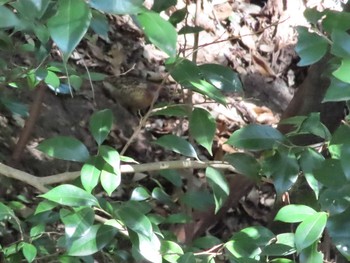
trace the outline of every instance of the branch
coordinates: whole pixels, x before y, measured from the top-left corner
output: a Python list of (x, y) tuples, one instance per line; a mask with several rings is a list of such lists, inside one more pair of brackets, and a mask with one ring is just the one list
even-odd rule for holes
[[(207, 162), (188, 160), (178, 160), (176, 161), (168, 161), (151, 163), (130, 165), (130, 164), (121, 165), (120, 169), (122, 174), (156, 171), (170, 169), (201, 169), (209, 167), (209, 166), (214, 168), (228, 170), (237, 173), (236, 169), (233, 166), (226, 162), (220, 161), (207, 161)], [(32, 186), (41, 192), (47, 192), (49, 189), (44, 186), (69, 181), (71, 181), (80, 176), (80, 171), (71, 172), (67, 172), (49, 176), (43, 177), (38, 177), (30, 174), (0, 163), (0, 175), (15, 179), (26, 183)]]

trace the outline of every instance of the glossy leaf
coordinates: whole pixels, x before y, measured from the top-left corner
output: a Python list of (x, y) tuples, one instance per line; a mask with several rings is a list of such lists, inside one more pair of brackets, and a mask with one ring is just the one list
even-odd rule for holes
[(159, 187), (155, 187), (152, 192), (152, 197), (158, 201), (164, 204), (165, 204), (171, 208), (174, 208), (174, 203), (172, 199), (164, 190)]
[(312, 148), (308, 148), (300, 154), (300, 156), (299, 161), (301, 170), (305, 173), (304, 174), (305, 178), (308, 184), (314, 192), (316, 197), (317, 198), (318, 198), (321, 186), (319, 184), (314, 175), (314, 170), (321, 165), (324, 160), (324, 157), (313, 149)]
[(113, 170), (109, 169), (109, 167), (105, 165), (101, 172), (100, 178), (101, 184), (103, 188), (107, 193), (110, 196), (117, 188), (120, 185), (121, 181), (121, 174), (119, 173), (116, 174)]
[(252, 124), (244, 127), (236, 131), (232, 134), (227, 142), (228, 144), (239, 148), (243, 148), (249, 150), (261, 150), (270, 149), (274, 146), (279, 142), (284, 142), (285, 138), (279, 131), (269, 126), (263, 125)]
[(73, 185), (64, 184), (56, 187), (52, 189), (46, 193), (39, 196), (52, 201), (58, 203), (62, 205), (73, 206), (98, 206), (98, 202), (96, 198), (92, 195), (81, 189)]
[(177, 261), (183, 253), (183, 251), (181, 247), (176, 243), (172, 241), (168, 241), (166, 240), (161, 242), (161, 254), (162, 254), (164, 259), (171, 263), (176, 263), (179, 261)]
[(94, 32), (100, 36), (100, 37), (106, 41), (108, 41), (109, 40), (108, 35), (109, 27), (109, 23), (107, 18), (106, 15), (96, 11), (95, 9), (92, 13), (92, 17), (90, 26)]
[(35, 246), (29, 243), (24, 242), (23, 244), (22, 251), (25, 258), (28, 262), (33, 262), (35, 259), (37, 255), (37, 250)]
[(14, 211), (12, 209), (0, 202), (0, 220), (7, 219), (8, 219), (15, 216)]
[(214, 200), (212, 194), (205, 190), (199, 190), (195, 191), (189, 191), (182, 195), (180, 199), (183, 203), (189, 207), (196, 209), (196, 210), (205, 211), (212, 205), (214, 205)]
[(350, 38), (349, 34), (344, 31), (338, 30), (333, 30), (332, 33), (332, 38), (333, 42), (331, 50), (331, 53), (336, 56), (343, 58), (350, 59), (350, 47), (349, 49), (350, 42)]
[(319, 200), (322, 210), (327, 211), (332, 215), (334, 214), (338, 214), (343, 212), (350, 207), (350, 185), (346, 184), (337, 188), (336, 191), (332, 188), (325, 189), (325, 190), (321, 192)]
[(134, 206), (128, 205), (127, 204), (121, 208), (117, 211), (117, 214), (121, 220), (126, 226), (132, 230), (137, 233), (145, 236), (149, 238), (151, 238), (153, 231), (152, 225), (150, 221), (144, 214), (137, 210), (136, 210)]
[(194, 87), (194, 91), (198, 92), (212, 99), (221, 104), (226, 105), (226, 100), (225, 96), (221, 93), (222, 92), (210, 83), (204, 80), (193, 80), (195, 81), (190, 81), (190, 84)]
[(313, 64), (318, 61), (327, 53), (328, 43), (326, 39), (320, 36), (315, 33), (308, 32), (308, 29), (304, 27), (300, 27), (297, 29), (299, 37), (297, 45), (295, 49), (298, 54), (301, 58), (297, 66), (305, 66)]
[(199, 66), (199, 67), (205, 79), (212, 84), (218, 89), (222, 91), (222, 92), (231, 93), (242, 93), (243, 91), (242, 84), (239, 78), (238, 74), (228, 67), (222, 65), (216, 64), (203, 64)]
[(308, 217), (301, 223), (299, 225), (296, 230), (295, 235), (295, 242), (298, 253), (299, 252), (316, 242), (318, 241), (322, 234), (326, 225), (327, 221), (327, 214), (324, 212), (318, 212)]
[(192, 252), (187, 252), (178, 259), (178, 263), (196, 263), (196, 261), (195, 257)]
[(321, 166), (314, 170), (314, 174), (316, 179), (325, 186), (330, 187), (339, 187), (347, 183), (347, 180), (342, 168), (340, 160), (332, 159), (326, 159), (321, 165)]
[(103, 162), (102, 158), (97, 156), (93, 156), (84, 164), (81, 170), (81, 174), (80, 178), (83, 186), (86, 191), (90, 193), (92, 192), (92, 191), (97, 185), (99, 181), (101, 172), (103, 167)]
[(331, 79), (331, 83), (326, 92), (323, 102), (342, 101), (350, 100), (350, 84), (339, 80), (336, 78), (332, 77)]
[(182, 187), (183, 183), (182, 181), (181, 174), (176, 170), (161, 170), (159, 174), (171, 183), (176, 187)]
[(83, 143), (76, 139), (71, 137), (60, 136), (56, 136), (56, 137), (48, 139), (40, 143), (37, 147), (38, 149), (48, 155), (48, 156), (64, 160), (80, 162), (85, 162), (89, 157), (89, 153), (86, 147)]
[(176, 26), (179, 23), (185, 19), (187, 12), (187, 10), (185, 6), (184, 8), (177, 10), (171, 14), (170, 19), (169, 17), (169, 21), (172, 25)]
[(235, 153), (231, 154), (225, 155), (224, 160), (231, 164), (238, 172), (253, 179), (253, 180), (257, 180), (261, 177), (259, 175), (260, 169), (260, 165), (257, 160), (257, 159), (253, 157), (253, 156), (246, 153)]
[(84, 235), (93, 224), (95, 215), (93, 209), (89, 207), (83, 207), (73, 211), (72, 211), (65, 209), (61, 209), (60, 212), (60, 218), (63, 223), (65, 227), (65, 232), (67, 237), (72, 238), (78, 238)]
[(54, 208), (58, 206), (57, 203), (56, 203), (48, 200), (44, 200), (40, 202), (36, 208), (34, 215), (49, 211), (53, 210)]
[(176, 55), (177, 32), (171, 23), (165, 20), (157, 13), (148, 11), (149, 12), (144, 12), (137, 15), (137, 19), (140, 24), (142, 29), (149, 40), (157, 47), (163, 51), (171, 57), (175, 57)]
[(10, 28), (18, 26), (21, 22), (20, 21), (15, 14), (15, 13), (10, 10), (4, 6), (0, 6), (0, 18), (1, 16), (0, 24), (0, 28)]
[(197, 154), (195, 150), (191, 144), (189, 142), (182, 138), (174, 135), (164, 135), (154, 142), (157, 144), (167, 149), (183, 155), (188, 157), (192, 157), (198, 159)]
[(138, 201), (142, 201), (147, 199), (151, 196), (150, 195), (147, 189), (143, 187), (139, 186), (141, 187), (136, 187), (132, 192), (130, 200)]
[(299, 171), (299, 165), (295, 154), (289, 151), (281, 148), (278, 152), (277, 150), (274, 155), (270, 157), (265, 159), (265, 163), (263, 165), (263, 171), (266, 175), (271, 177), (274, 181), (274, 185), (277, 193), (279, 196), (290, 189), (296, 181), (298, 177)]
[(224, 204), (228, 196), (230, 191), (228, 183), (226, 179), (221, 173), (220, 171), (209, 166), (206, 170), (205, 174), (207, 179), (207, 181), (213, 192), (215, 203), (215, 213), (217, 213)]
[(205, 148), (209, 153), (211, 156), (212, 154), (212, 148), (213, 140), (215, 135), (216, 127), (216, 122), (214, 118), (212, 116), (207, 110), (200, 108), (195, 108), (192, 113), (189, 122), (189, 129), (190, 133), (197, 142), (199, 144)]
[(87, 31), (90, 23), (91, 15), (91, 11), (84, 0), (60, 0), (59, 5), (56, 15), (50, 18), (47, 23), (48, 29), (52, 38), (63, 53), (65, 61), (67, 61), (70, 55), (79, 43)]
[(121, 15), (132, 14), (136, 14), (145, 11), (146, 9), (143, 5), (144, 0), (127, 0), (129, 1), (121, 0), (106, 0), (102, 1), (98, 0), (90, 0), (89, 2), (90, 6), (100, 11), (111, 14)]
[(327, 230), (331, 238), (333, 243), (342, 255), (348, 260), (350, 260), (350, 232), (345, 230), (350, 229), (350, 209), (348, 208), (347, 210), (342, 213), (335, 215), (329, 217), (327, 224)]
[(162, 256), (160, 253), (161, 244), (158, 237), (153, 233), (149, 236), (145, 236), (139, 233), (137, 233), (138, 239), (138, 248), (139, 252), (144, 258), (153, 263), (162, 263)]
[(109, 133), (111, 130), (113, 122), (113, 114), (111, 110), (110, 109), (107, 109), (96, 112), (91, 116), (90, 121), (89, 129), (98, 145), (101, 145), (107, 137)]
[(153, 6), (152, 5), (152, 10), (159, 13), (171, 7), (171, 6), (175, 6), (177, 2), (177, 0), (155, 0)]
[(183, 85), (188, 88), (191, 86), (190, 81), (200, 81), (202, 72), (198, 66), (190, 60), (182, 58), (169, 58), (165, 63), (165, 65), (167, 69), (171, 74), (171, 75), (179, 84)]
[(326, 12), (321, 15), (325, 15), (325, 18), (323, 19), (322, 24), (323, 25), (325, 30), (329, 33), (332, 33), (334, 29), (335, 30), (347, 31), (350, 27), (350, 13), (348, 12), (342, 12), (330, 10), (326, 10)]
[(159, 108), (155, 108), (152, 112), (152, 115), (162, 115), (166, 116), (183, 117), (188, 116), (190, 109), (187, 105), (179, 105), (173, 104), (175, 105), (168, 105), (164, 107)]
[(322, 263), (324, 262), (324, 258), (323, 253), (318, 251), (317, 248), (317, 244), (314, 244), (302, 250), (299, 257), (299, 262), (304, 263)]
[(256, 259), (262, 251), (260, 247), (267, 245), (274, 237), (273, 233), (269, 230), (261, 226), (255, 226), (253, 227), (249, 227), (242, 230), (234, 234), (230, 241), (225, 244), (225, 248), (236, 258), (245, 258)]
[(350, 69), (350, 58), (343, 58), (341, 62), (341, 64), (339, 68), (333, 72), (333, 76), (342, 81), (346, 83), (350, 83), (350, 78), (348, 74), (348, 73)]
[(117, 231), (114, 227), (107, 225), (94, 225), (87, 230), (84, 235), (77, 239), (73, 239), (69, 245), (68, 249), (67, 254), (71, 256), (84, 256), (91, 255), (99, 251), (104, 247), (109, 244), (109, 243), (114, 237)]
[(283, 207), (278, 211), (278, 212), (274, 220), (289, 223), (296, 223), (304, 221), (307, 218), (311, 215), (313, 215), (317, 213), (314, 209), (305, 205), (288, 205)]
[(120, 157), (118, 152), (113, 148), (109, 146), (103, 145), (99, 147), (99, 156), (101, 156), (109, 165), (113, 167), (114, 171), (115, 174), (120, 175)]

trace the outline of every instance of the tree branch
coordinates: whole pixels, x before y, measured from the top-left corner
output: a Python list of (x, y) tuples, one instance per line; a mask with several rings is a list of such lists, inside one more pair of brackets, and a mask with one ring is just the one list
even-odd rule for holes
[[(178, 160), (176, 161), (168, 161), (151, 163), (130, 165), (130, 164), (121, 165), (120, 168), (122, 174), (142, 172), (146, 172), (163, 170), (172, 169), (201, 169), (209, 167), (209, 166), (214, 168), (228, 170), (237, 173), (236, 169), (233, 166), (226, 162), (220, 161), (207, 161), (207, 162), (188, 160)], [(0, 163), (0, 176), (3, 176), (15, 179), (26, 183), (32, 186), (41, 192), (47, 192), (49, 189), (45, 185), (55, 184), (73, 180), (80, 176), (80, 171), (62, 173), (44, 177), (38, 177), (30, 174), (11, 167), (4, 164)]]

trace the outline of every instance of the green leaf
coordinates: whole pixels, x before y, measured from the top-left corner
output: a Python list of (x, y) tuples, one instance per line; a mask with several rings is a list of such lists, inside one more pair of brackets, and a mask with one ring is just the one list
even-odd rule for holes
[(149, 238), (151, 238), (153, 231), (152, 225), (149, 219), (144, 214), (139, 211), (133, 206), (126, 203), (125, 205), (120, 208), (117, 212), (117, 214), (123, 223), (129, 228), (135, 232)]
[(113, 123), (113, 114), (111, 110), (110, 109), (107, 109), (96, 112), (91, 116), (90, 121), (89, 129), (98, 145), (101, 145), (107, 137), (109, 133), (111, 130)]
[(102, 187), (106, 191), (109, 196), (111, 196), (112, 192), (120, 185), (121, 181), (121, 174), (119, 173), (117, 174), (113, 171), (112, 171), (105, 166), (101, 172), (100, 178)]
[(263, 172), (268, 176), (273, 178), (275, 188), (278, 195), (280, 196), (291, 188), (297, 180), (299, 172), (299, 166), (295, 154), (287, 149), (279, 149), (274, 155), (270, 157), (265, 159), (263, 166)]
[(117, 231), (114, 227), (107, 225), (94, 225), (87, 230), (84, 235), (77, 239), (72, 239), (72, 241), (68, 243), (69, 245), (67, 249), (67, 254), (71, 256), (84, 256), (91, 255), (97, 252), (102, 250), (105, 246), (109, 244), (114, 237)]
[(155, 0), (153, 6), (152, 5), (152, 10), (158, 13), (167, 9), (171, 7), (171, 6), (175, 6), (177, 2), (177, 0)]
[(153, 232), (151, 236), (145, 236), (139, 233), (137, 233), (138, 239), (138, 244), (137, 249), (138, 247), (138, 252), (146, 259), (150, 262), (158, 263), (162, 263), (162, 257), (160, 253), (161, 244), (158, 238)]
[(313, 215), (318, 212), (313, 209), (312, 208), (305, 205), (289, 205), (282, 207), (278, 212), (274, 220), (276, 221), (280, 221), (288, 223), (296, 223), (304, 221), (307, 218), (311, 215)]
[(152, 197), (158, 201), (164, 204), (165, 204), (171, 208), (174, 208), (174, 203), (172, 199), (164, 190), (159, 187), (155, 187), (152, 192)]
[(297, 45), (295, 49), (301, 59), (298, 64), (298, 66), (305, 66), (313, 64), (318, 61), (327, 53), (328, 43), (326, 39), (320, 36), (315, 33), (308, 32), (308, 29), (304, 27), (298, 27), (297, 32), (298, 30), (298, 41)]
[(58, 206), (57, 203), (56, 203), (48, 200), (44, 200), (40, 202), (36, 208), (34, 215), (36, 215), (44, 212), (51, 211), (56, 207)]
[(171, 23), (165, 20), (157, 13), (148, 11), (137, 15), (137, 19), (140, 24), (142, 29), (149, 40), (157, 47), (163, 51), (171, 57), (175, 57), (176, 55), (177, 32)]
[(350, 78), (348, 73), (350, 69), (350, 58), (343, 58), (341, 61), (341, 65), (338, 69), (333, 72), (333, 76), (342, 81), (346, 83), (350, 83)]
[(81, 189), (73, 185), (63, 184), (52, 189), (46, 193), (39, 196), (52, 201), (58, 203), (62, 205), (73, 206), (99, 206), (97, 199), (92, 195)]
[(322, 24), (324, 28), (328, 33), (332, 33), (333, 30), (337, 30), (346, 31), (350, 28), (350, 13), (342, 11), (342, 12), (330, 10), (328, 10), (321, 15), (326, 15), (322, 22)]
[(130, 200), (138, 201), (142, 201), (147, 199), (150, 198), (150, 195), (147, 189), (143, 187), (136, 187), (132, 192)]
[(182, 195), (180, 199), (184, 204), (191, 208), (202, 211), (206, 211), (211, 205), (214, 205), (214, 200), (212, 194), (210, 193), (206, 190), (192, 190), (194, 191), (189, 191)]
[(1, 97), (0, 100), (1, 104), (6, 108), (13, 113), (17, 114), (23, 117), (27, 117), (29, 114), (27, 105), (9, 98), (3, 97)]
[(332, 137), (329, 131), (325, 125), (321, 122), (320, 117), (320, 113), (318, 112), (316, 113), (310, 113), (305, 120), (303, 120), (297, 133), (300, 134), (313, 134), (317, 136), (326, 140), (328, 140)]
[(260, 255), (261, 251), (261, 246), (266, 246), (274, 237), (273, 233), (268, 229), (261, 226), (252, 226), (254, 227), (249, 227), (242, 230), (234, 234), (230, 241), (225, 244), (225, 248), (236, 258), (247, 258), (256, 259)]
[(166, 60), (165, 65), (167, 69), (171, 74), (171, 75), (179, 84), (183, 85), (188, 88), (190, 86), (190, 81), (198, 81), (201, 79), (201, 75), (202, 73), (200, 69), (196, 64), (191, 61), (187, 59), (176, 57), (178, 58), (170, 58)]
[(249, 150), (263, 150), (270, 149), (278, 143), (282, 143), (286, 138), (277, 130), (269, 126), (256, 124), (252, 124), (244, 127), (236, 131), (232, 134), (227, 142), (228, 144), (239, 148), (243, 148)]
[(184, 26), (180, 29), (178, 33), (179, 35), (184, 34), (194, 34), (199, 33), (205, 30), (203, 29), (205, 28), (198, 26), (188, 26), (186, 25)]
[(95, 10), (93, 10), (92, 13), (92, 17), (90, 26), (94, 32), (100, 36), (100, 37), (106, 41), (108, 41), (109, 40), (108, 35), (109, 27), (109, 23), (107, 18), (106, 15), (99, 12)]
[(189, 142), (182, 138), (174, 135), (164, 135), (154, 142), (157, 144), (165, 148), (166, 149), (171, 150), (177, 153), (181, 154), (185, 156), (192, 157), (198, 159), (197, 154), (195, 150), (191, 144)]
[(99, 181), (101, 172), (103, 168), (103, 164), (104, 162), (101, 157), (97, 156), (93, 156), (84, 164), (81, 170), (81, 177), (80, 177), (82, 184), (84, 188), (87, 192), (91, 193), (92, 191), (97, 185)]
[(243, 91), (242, 84), (237, 73), (233, 71), (228, 67), (222, 65), (216, 64), (203, 64), (199, 66), (200, 69), (203, 74), (204, 78), (218, 89), (223, 92), (232, 93), (242, 93)]
[(314, 175), (314, 170), (321, 165), (325, 158), (322, 155), (311, 148), (306, 148), (300, 155), (299, 161), (301, 169), (303, 172), (307, 182), (310, 187), (314, 192), (315, 193), (315, 197), (318, 198), (320, 189), (321, 187), (316, 179)]
[(183, 253), (183, 251), (181, 247), (176, 243), (172, 241), (168, 241), (166, 240), (161, 242), (161, 251), (160, 251), (164, 259), (171, 263), (176, 263), (179, 261), (177, 261)]
[(0, 28), (10, 28), (18, 26), (21, 22), (13, 12), (7, 8), (3, 6), (0, 6), (0, 18), (1, 16), (0, 24)]
[(178, 171), (176, 170), (172, 170), (168, 169), (170, 170), (162, 170), (158, 173), (163, 177), (171, 183), (176, 187), (182, 187), (183, 183), (182, 182), (182, 178)]
[(15, 214), (13, 210), (7, 206), (0, 202), (0, 220), (6, 219), (10, 219), (11, 217), (15, 217)]
[(52, 38), (63, 53), (64, 60), (67, 61), (72, 52), (76, 47), (79, 43), (87, 31), (90, 23), (91, 15), (91, 11), (84, 0), (59, 0), (59, 6), (56, 15), (50, 18), (47, 23), (48, 29)]
[(196, 263), (196, 260), (194, 254), (192, 252), (188, 252), (186, 253), (179, 258), (177, 262), (180, 263)]
[(175, 26), (179, 23), (185, 19), (187, 12), (187, 10), (185, 6), (184, 8), (177, 10), (171, 14), (171, 15), (168, 21), (173, 25)]
[(45, 83), (49, 85), (52, 89), (53, 90), (55, 91), (60, 85), (60, 80), (56, 74), (57, 73), (55, 73), (51, 71), (47, 71), (47, 73), (45, 79), (44, 78)]
[(189, 121), (189, 129), (190, 133), (197, 142), (197, 143), (201, 145), (208, 151), (211, 156), (212, 154), (212, 148), (213, 140), (215, 135), (216, 127), (216, 122), (214, 118), (212, 116), (207, 110), (200, 108), (195, 108), (193, 111)]
[(208, 167), (205, 172), (205, 173), (208, 183), (211, 188), (213, 192), (215, 203), (215, 213), (217, 213), (224, 204), (228, 196), (230, 191), (228, 183), (226, 179), (218, 170), (211, 167)]
[(324, 261), (324, 257), (322, 252), (320, 252), (317, 250), (318, 244), (314, 244), (302, 250), (299, 257), (299, 262), (304, 263), (323, 263)]
[(326, 190), (322, 191), (319, 199), (319, 204), (320, 204), (323, 211), (328, 211), (331, 215), (338, 214), (343, 212), (350, 207), (350, 185), (348, 184), (347, 184), (337, 188), (336, 191), (332, 188), (324, 189)]
[(60, 212), (60, 218), (63, 223), (65, 227), (65, 232), (67, 237), (72, 238), (78, 238), (84, 235), (93, 224), (95, 214), (93, 209), (89, 207), (82, 207), (75, 210), (76, 211), (72, 211), (65, 209), (61, 209)]
[(296, 230), (295, 235), (295, 242), (298, 253), (299, 252), (311, 245), (319, 240), (323, 232), (327, 222), (327, 214), (324, 212), (318, 212), (308, 217), (301, 223), (299, 225)]
[(349, 161), (350, 157), (350, 144), (343, 144), (341, 147), (341, 157), (340, 159), (341, 165), (343, 169), (344, 174), (347, 180), (350, 181), (350, 165)]
[(345, 230), (350, 229), (350, 209), (348, 208), (347, 210), (342, 213), (335, 215), (329, 217), (327, 224), (327, 230), (332, 240), (332, 242), (343, 256), (348, 260), (350, 260), (350, 250), (348, 249), (350, 246), (350, 232)]
[(342, 101), (350, 100), (350, 84), (339, 80), (337, 78), (331, 77), (331, 83), (327, 90), (324, 98), (322, 102)]
[(33, 262), (36, 257), (37, 253), (37, 250), (35, 246), (29, 243), (23, 242), (22, 252), (25, 258), (28, 262)]
[(226, 100), (225, 96), (221, 93), (222, 92), (210, 83), (204, 80), (193, 80), (195, 81), (190, 81), (190, 83), (194, 88), (193, 90), (202, 94), (209, 97), (210, 98), (221, 104), (226, 105)]
[(70, 75), (69, 77), (70, 85), (75, 89), (73, 90), (79, 91), (82, 85), (83, 81), (81, 77), (77, 75)]
[(168, 116), (181, 117), (187, 117), (190, 110), (191, 109), (187, 106), (189, 105), (179, 105), (175, 104), (177, 105), (168, 105), (164, 107), (156, 108), (152, 111), (152, 115), (161, 115)]
[(333, 45), (332, 43), (331, 53), (336, 56), (340, 57), (344, 59), (350, 59), (350, 47), (349, 49), (350, 41), (350, 35), (347, 33), (343, 31), (337, 30), (333, 30), (332, 35)]
[(257, 180), (260, 179), (260, 175), (259, 175), (261, 167), (256, 158), (253, 157), (253, 156), (246, 153), (235, 153), (231, 154), (225, 155), (224, 160), (231, 164), (238, 172), (253, 179), (253, 180)]
[(36, 147), (41, 151), (48, 155), (48, 156), (64, 160), (80, 162), (85, 162), (89, 157), (89, 153), (85, 145), (77, 139), (70, 137), (59, 136), (45, 140)]
[(91, 7), (103, 12), (111, 14), (121, 15), (132, 14), (137, 14), (147, 10), (143, 5), (144, 0), (127, 0), (129, 1), (121, 0), (106, 0), (102, 1), (98, 0), (89, 0), (89, 4)]
[(109, 146), (103, 145), (102, 144), (99, 148), (99, 156), (101, 156), (107, 163), (113, 167), (114, 171), (115, 174), (120, 175), (120, 157), (118, 152), (113, 148)]
[(323, 162), (322, 162), (321, 166), (314, 170), (314, 175), (317, 180), (325, 186), (330, 187), (339, 187), (347, 183), (347, 180), (342, 168), (340, 160), (332, 159), (327, 159)]

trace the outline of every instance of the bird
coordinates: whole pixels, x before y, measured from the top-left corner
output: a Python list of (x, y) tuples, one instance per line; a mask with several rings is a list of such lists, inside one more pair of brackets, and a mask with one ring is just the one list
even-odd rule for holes
[(105, 89), (110, 97), (118, 102), (123, 106), (128, 109), (134, 112), (147, 109), (151, 105), (153, 100), (155, 100), (158, 95), (158, 85), (143, 79), (134, 77), (121, 77), (110, 82), (106, 81), (103, 82), (104, 89)]

